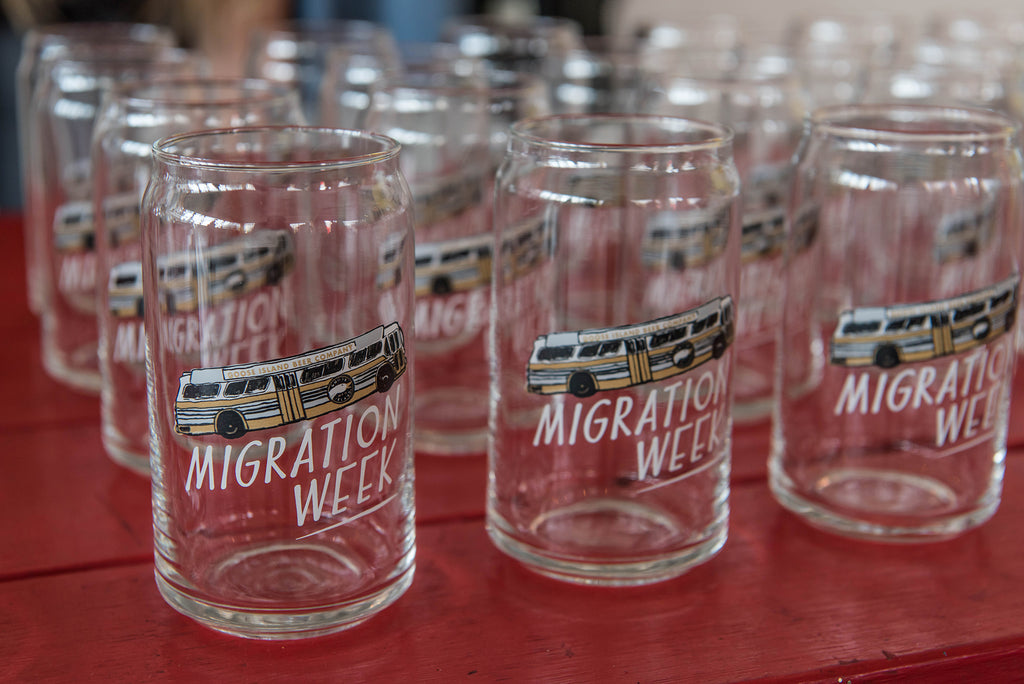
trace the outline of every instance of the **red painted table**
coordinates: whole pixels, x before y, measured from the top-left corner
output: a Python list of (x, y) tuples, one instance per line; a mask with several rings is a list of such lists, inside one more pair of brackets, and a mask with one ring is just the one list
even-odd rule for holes
[(0, 681), (280, 680), (387, 681), (748, 681), (909, 682), (1024, 681), (1024, 557), (1018, 532), (1024, 525), (1024, 447), (1010, 453), (1003, 506), (988, 524), (955, 540), (922, 546), (887, 546), (843, 540), (811, 530), (780, 508), (769, 496), (763, 475), (768, 430), (762, 427), (737, 433), (730, 539), (718, 557), (674, 581), (638, 589), (597, 589), (564, 585), (530, 573), (498, 552), (487, 539), (483, 519), (485, 464), (482, 459), (417, 459), (418, 555), (416, 579), (406, 595), (375, 618), (345, 633), (301, 642), (249, 642), (207, 631), (168, 608), (158, 594), (152, 576), (148, 482), (107, 460), (100, 444), (97, 399), (68, 391), (44, 375), (39, 362), (37, 321), (26, 311), (20, 222), (16, 216), (0, 216), (0, 285), (4, 294), (0, 358), (3, 362), (0, 425)]

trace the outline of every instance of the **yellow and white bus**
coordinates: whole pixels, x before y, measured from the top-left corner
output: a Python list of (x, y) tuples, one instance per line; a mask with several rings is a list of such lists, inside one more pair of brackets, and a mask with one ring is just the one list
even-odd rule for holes
[(178, 433), (189, 435), (217, 434), (228, 439), (237, 438), (252, 430), (266, 429), (313, 418), (343, 408), (375, 392), (386, 392), (407, 368), (404, 334), (398, 323), (390, 323), (338, 344), (291, 357), (259, 363), (193, 370), (181, 375), (175, 406), (175, 428)]
[(441, 295), (483, 287), (489, 284), (491, 279), (494, 236), (488, 233), (467, 237), (428, 243), (416, 243), (415, 248), (415, 292), (416, 296)]
[(414, 187), (414, 212), (416, 226), (431, 225), (454, 217), (481, 202), (483, 187), (483, 175), (460, 172), (425, 187)]
[(54, 245), (57, 252), (68, 253), (91, 251), (95, 248), (95, 234), (92, 201), (72, 201), (59, 206), (55, 212), (53, 225)]
[(774, 206), (745, 214), (743, 220), (741, 247), (741, 260), (745, 263), (753, 260), (768, 258), (781, 253), (785, 242), (785, 206)]
[(198, 307), (200, 298), (210, 304), (231, 297), (237, 297), (261, 286), (277, 284), (294, 265), (294, 243), (290, 232), (286, 230), (256, 232), (201, 251), (201, 260), (190, 250), (164, 256), (157, 260), (157, 283), (162, 307), (169, 313), (193, 311)]
[(981, 248), (990, 242), (995, 232), (995, 207), (993, 202), (986, 202), (980, 208), (955, 212), (943, 218), (936, 228), (935, 246), (934, 250), (936, 261), (943, 263), (957, 259), (975, 256)]
[(112, 248), (131, 242), (138, 241), (140, 234), (140, 198), (135, 192), (129, 192), (112, 196), (105, 199), (103, 205), (105, 228), (108, 242)]
[(1019, 276), (1015, 274), (995, 285), (954, 298), (921, 303), (879, 307), (860, 307), (842, 312), (830, 343), (830, 362), (837, 365), (891, 368), (901, 363), (919, 361), (962, 352), (994, 339), (1012, 328), (1017, 310)]
[(502, 235), (502, 273), (505, 282), (515, 279), (539, 266), (543, 262), (555, 254), (555, 222), (548, 217), (558, 212), (549, 205), (545, 215), (527, 217), (510, 226)]
[(110, 313), (117, 317), (142, 317), (144, 313), (142, 277), (142, 265), (140, 261), (129, 261), (116, 264), (111, 268), (108, 280), (108, 306)]
[(734, 307), (732, 297), (726, 294), (685, 312), (638, 324), (611, 328), (552, 333), (540, 336), (535, 340), (527, 371), (527, 385), (530, 392), (541, 394), (569, 393), (582, 398), (590, 396), (599, 391), (617, 389), (660, 380), (688, 371), (713, 358), (720, 358), (734, 339)]
[(646, 265), (668, 265), (679, 270), (704, 264), (723, 252), (727, 244), (731, 215), (728, 210), (696, 209), (660, 211), (652, 215), (646, 226), (641, 247), (641, 258)]

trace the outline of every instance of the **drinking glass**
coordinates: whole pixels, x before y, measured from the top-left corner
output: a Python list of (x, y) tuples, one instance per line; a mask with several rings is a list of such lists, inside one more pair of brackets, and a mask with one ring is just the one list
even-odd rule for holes
[[(646, 112), (720, 122), (733, 130), (733, 156), (742, 182), (741, 293), (737, 311), (736, 365), (734, 379), (734, 417), (737, 422), (761, 421), (770, 415), (781, 299), (782, 251), (785, 235), (785, 206), (789, 191), (792, 156), (799, 141), (805, 104), (795, 76), (763, 73), (752, 66), (718, 74), (688, 75), (673, 73), (654, 75), (644, 106)], [(689, 267), (683, 254), (673, 265), (680, 270)]]
[(772, 492), (781, 504), (815, 526), (848, 536), (893, 541), (924, 541), (952, 536), (986, 521), (999, 505), (1006, 450), (1009, 381), (1013, 366), (1019, 282), (1018, 244), (1022, 195), (1021, 164), (1017, 125), (1005, 116), (990, 111), (929, 106), (879, 104), (820, 109), (809, 119), (798, 156), (788, 214), (787, 264), (769, 477)]
[(41, 316), (43, 364), (47, 372), (60, 382), (85, 391), (98, 392), (100, 388), (96, 302), (96, 257), (92, 190), (92, 137), (102, 94), (118, 81), (165, 76), (198, 74), (203, 62), (191, 53), (158, 45), (114, 43), (76, 46), (61, 53), (47, 68), (38, 87), (32, 109), (33, 122), (33, 174), (38, 192), (34, 194), (30, 221), (41, 228), (44, 265), (43, 311)]
[(352, 626), (394, 602), (410, 585), (415, 564), (411, 395), (413, 268), (411, 198), (398, 166), (399, 145), (386, 137), (359, 131), (298, 127), (248, 127), (194, 132), (163, 139), (154, 145), (154, 167), (142, 203), (142, 254), (157, 585), (173, 608), (213, 629), (253, 639), (288, 639), (324, 634)]
[(492, 234), (485, 191), (491, 188), (488, 178), (493, 171), (489, 159), (489, 98), (483, 81), (475, 75), (466, 76), (431, 68), (409, 70), (375, 89), (365, 127), (395, 138), (402, 146), (400, 165), (414, 197), (416, 235), (415, 248), (416, 331), (415, 336), (419, 362), (415, 371), (416, 450), (420, 452), (448, 455), (483, 453), (486, 434), (487, 404), (487, 373), (485, 346), (492, 253)]
[(26, 283), (29, 309), (38, 315), (42, 310), (45, 275), (43, 234), (45, 228), (39, 226), (38, 218), (33, 211), (33, 195), (39, 192), (38, 183), (31, 181), (34, 171), (29, 167), (32, 159), (31, 142), (38, 134), (33, 127), (36, 121), (31, 108), (34, 95), (43, 74), (55, 58), (74, 45), (93, 45), (122, 43), (173, 46), (175, 39), (170, 29), (153, 25), (111, 22), (81, 22), (44, 25), (29, 29), (23, 38), (15, 79), (15, 97), (16, 125), (18, 132), (25, 239)]
[(317, 124), (328, 120), (320, 117), (321, 89), (327, 73), (328, 58), (332, 51), (341, 50), (351, 58), (346, 74), (359, 92), (365, 92), (378, 76), (377, 71), (395, 67), (401, 62), (398, 47), (389, 29), (372, 22), (360, 20), (336, 19), (332, 20), (294, 20), (254, 32), (248, 41), (245, 69), (246, 76), (291, 84), (299, 90), (304, 113), (307, 121)]
[(152, 143), (172, 134), (205, 128), (297, 123), (303, 117), (295, 91), (288, 86), (257, 80), (195, 78), (121, 83), (112, 87), (102, 98), (93, 136), (92, 165), (92, 195), (97, 267), (97, 313), (99, 329), (99, 358), (102, 381), (101, 398), (102, 439), (106, 451), (115, 461), (144, 474), (149, 474), (149, 436), (147, 427), (143, 301), (139, 205), (150, 172)]
[[(524, 120), (514, 125), (496, 189), (489, 440), (488, 533), (501, 550), (542, 574), (571, 582), (602, 585), (644, 584), (674, 577), (716, 554), (727, 537), (732, 387), (736, 310), (740, 268), (739, 179), (732, 157), (732, 134), (722, 126), (673, 117), (598, 114), (550, 116)], [(681, 256), (689, 267), (672, 267)]]

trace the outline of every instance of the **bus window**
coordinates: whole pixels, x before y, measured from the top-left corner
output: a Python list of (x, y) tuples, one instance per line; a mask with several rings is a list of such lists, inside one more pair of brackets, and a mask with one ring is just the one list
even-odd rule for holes
[(539, 350), (537, 356), (538, 360), (548, 361), (553, 360), (562, 360), (570, 358), (572, 355), (574, 347), (569, 346), (564, 346), (560, 347), (546, 347)]
[(448, 253), (442, 255), (441, 262), (446, 263), (467, 259), (470, 254), (469, 249)]
[(198, 399), (211, 398), (217, 396), (220, 387), (218, 383), (204, 383), (202, 384), (190, 384), (186, 385), (182, 393), (184, 399)]
[(959, 308), (955, 310), (953, 320), (957, 322), (966, 318), (970, 318), (984, 311), (986, 305), (982, 302), (978, 302), (973, 304)]
[(888, 323), (885, 329), (887, 331), (896, 331), (905, 329), (907, 323), (907, 319), (897, 319)]
[(225, 388), (224, 392), (224, 396), (238, 396), (244, 393), (247, 382), (243, 380), (228, 383)]
[(428, 255), (428, 256), (415, 257), (415, 266), (419, 267), (422, 266), (426, 266), (430, 264), (432, 260), (432, 256)]
[(263, 246), (265, 247), (257, 247), (248, 249), (244, 252), (243, 259), (246, 261), (252, 261), (257, 260), (261, 257), (268, 255), (270, 252), (270, 248)]
[(363, 349), (352, 352), (350, 359), (350, 367), (356, 367), (360, 365), (365, 361), (367, 354), (367, 349)]
[(705, 319), (708, 327), (718, 324), (719, 315), (718, 312), (714, 312)]
[(208, 264), (211, 271), (216, 271), (223, 268), (230, 268), (236, 264), (236, 259), (235, 255), (224, 255), (226, 256), (214, 257), (209, 260)]
[(375, 342), (368, 347), (366, 352), (367, 354), (367, 358), (371, 359), (379, 356), (382, 350), (382, 342)]
[(261, 392), (265, 390), (269, 384), (269, 378), (265, 377), (248, 380), (246, 391), (248, 393)]
[(990, 304), (991, 308), (994, 309), (1006, 301), (1010, 296), (1010, 291), (1006, 291), (1000, 295), (992, 298)]
[(582, 358), (592, 358), (596, 356), (598, 352), (600, 345), (598, 344), (593, 344), (581, 347), (577, 357)]
[(306, 383), (311, 382), (323, 376), (324, 370), (323, 366), (318, 365), (316, 366), (312, 366), (303, 370), (300, 379), (300, 383)]
[[(166, 268), (166, 275), (167, 278), (179, 278), (185, 276), (187, 272), (186, 265), (177, 265)], [(165, 274), (161, 269), (161, 276), (162, 278)]]
[(598, 354), (601, 356), (614, 355), (620, 353), (622, 344), (621, 341), (615, 341), (613, 342), (607, 342), (602, 344)]
[(707, 323), (707, 319), (701, 319), (696, 321), (692, 325), (692, 334), (696, 335), (704, 330)]
[(324, 364), (324, 375), (331, 375), (342, 371), (344, 367), (344, 357), (333, 359)]
[(858, 334), (878, 331), (881, 323), (878, 321), (858, 322), (854, 321), (845, 325), (842, 331), (843, 334)]
[(136, 283), (137, 279), (136, 275), (132, 274), (127, 275), (116, 276), (115, 280), (114, 285), (118, 287), (122, 287), (134, 285)]
[(912, 330), (917, 329), (925, 325), (927, 318), (926, 316), (918, 316), (909, 318), (907, 328), (908, 330)]

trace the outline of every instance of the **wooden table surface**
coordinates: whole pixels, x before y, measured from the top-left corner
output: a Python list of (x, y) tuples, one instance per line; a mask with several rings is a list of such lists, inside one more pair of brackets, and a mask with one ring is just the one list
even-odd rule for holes
[(844, 540), (809, 529), (773, 501), (765, 483), (766, 426), (736, 432), (730, 537), (720, 555), (676, 580), (634, 590), (573, 587), (535, 575), (494, 549), (484, 530), (484, 458), (417, 458), (418, 553), (414, 585), (393, 605), (359, 627), (331, 636), (296, 642), (253, 642), (209, 632), (165, 605), (154, 584), (148, 481), (112, 463), (101, 449), (97, 399), (67, 389), (46, 377), (40, 364), (38, 322), (25, 308), (22, 236), (19, 216), (0, 215), (0, 289), (4, 294), (0, 338), (3, 379), (0, 407), (0, 679), (7, 681), (253, 681), (778, 682), (1024, 682), (1024, 561), (1020, 532), (1024, 525), (1024, 446), (1011, 448), (1002, 507), (987, 524), (954, 540), (926, 545), (894, 546)]

